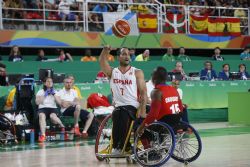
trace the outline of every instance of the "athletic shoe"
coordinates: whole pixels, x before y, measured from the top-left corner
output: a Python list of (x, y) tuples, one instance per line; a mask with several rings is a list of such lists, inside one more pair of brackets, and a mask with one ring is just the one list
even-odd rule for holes
[(111, 154), (114, 155), (121, 155), (121, 150), (119, 149), (113, 148)]
[(77, 136), (81, 136), (80, 130), (79, 127), (74, 127), (74, 134)]
[(46, 136), (44, 135), (40, 135), (42, 136), (39, 136), (38, 142), (42, 142), (41, 143), (45, 141), (46, 140)]
[(86, 132), (82, 132), (83, 139), (84, 137), (85, 139), (88, 138), (88, 133)]

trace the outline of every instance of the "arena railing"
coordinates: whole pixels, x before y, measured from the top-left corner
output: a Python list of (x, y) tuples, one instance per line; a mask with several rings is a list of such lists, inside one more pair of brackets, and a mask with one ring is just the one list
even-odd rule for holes
[[(209, 9), (217, 10), (218, 16), (208, 16), (211, 17), (216, 17), (225, 18), (229, 17), (234, 18), (236, 17), (222, 15), (223, 11), (227, 10), (231, 10), (233, 12), (236, 10), (241, 9), (246, 12), (246, 17), (241, 17), (241, 28), (246, 30), (246, 34), (242, 35), (250, 35), (250, 9), (246, 8), (233, 8), (205, 6), (192, 6), (178, 5), (162, 4), (156, 0), (154, 4), (144, 3), (138, 3), (114, 2), (92, 1), (87, 1), (77, 2), (79, 9), (72, 12), (79, 15), (79, 21), (63, 21), (57, 17), (59, 10), (50, 10), (46, 8), (44, 2), (42, 9), (28, 9), (12, 8), (8, 8), (2, 7), (2, 3), (0, 3), (0, 29), (7, 29), (11, 28), (10, 24), (17, 24), (28, 25), (32, 30), (35, 22), (36, 29), (43, 30), (63, 30), (59, 27), (64, 23), (70, 25), (78, 23), (80, 28), (78, 31), (82, 31), (87, 32), (91, 31), (90, 26), (89, 15), (94, 14), (101, 14), (99, 13), (88, 10), (91, 5), (99, 4), (114, 5), (118, 5), (122, 6), (121, 10), (116, 12), (127, 12), (126, 8), (125, 6), (129, 7), (133, 5), (144, 5), (150, 9), (151, 13), (157, 15), (157, 33), (167, 33), (163, 30), (166, 23), (174, 25), (174, 33), (178, 33), (176, 27), (183, 25), (176, 22), (172, 23), (168, 22), (167, 16), (171, 11), (173, 9), (184, 15), (185, 31), (184, 33), (190, 34), (189, 25), (190, 27), (190, 22), (189, 22), (192, 8), (204, 10)], [(22, 13), (34, 12), (38, 13), (43, 17), (34, 19), (20, 18), (11, 18), (5, 17), (4, 13), (6, 10), (13, 11), (18, 11)], [(95, 24), (101, 23), (102, 25), (107, 24), (113, 24), (112, 20), (105, 22), (101, 20), (97, 22), (95, 21), (91, 22)], [(54, 12), (56, 19), (48, 19), (47, 14)], [(17, 29), (24, 29), (25, 27), (17, 27)], [(104, 28), (98, 31), (103, 33)], [(72, 26), (67, 26), (69, 31)], [(135, 24), (138, 24), (136, 21)], [(112, 13), (113, 12), (107, 12)], [(133, 26), (139, 26), (135, 25)]]

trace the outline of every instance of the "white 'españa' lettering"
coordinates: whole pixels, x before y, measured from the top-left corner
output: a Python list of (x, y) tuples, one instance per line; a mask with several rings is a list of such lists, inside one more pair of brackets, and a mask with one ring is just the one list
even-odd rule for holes
[(165, 98), (165, 102), (167, 103), (174, 102), (178, 101), (178, 96), (175, 96), (171, 97)]

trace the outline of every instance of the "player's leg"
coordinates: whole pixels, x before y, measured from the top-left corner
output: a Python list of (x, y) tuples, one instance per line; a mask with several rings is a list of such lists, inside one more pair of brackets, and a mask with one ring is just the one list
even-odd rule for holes
[(84, 138), (87, 138), (88, 137), (88, 133), (87, 132), (89, 128), (90, 127), (94, 117), (94, 114), (91, 112), (89, 112), (85, 110), (81, 110), (80, 113), (80, 118), (81, 120), (84, 124), (82, 134)]
[(45, 111), (46, 113), (45, 109), (40, 109), (38, 110), (39, 116), (39, 120), (40, 130), (41, 136), (40, 134), (39, 139), (38, 141), (40, 142), (44, 142), (46, 138), (45, 132), (46, 128), (46, 118)]
[(112, 146), (115, 151), (118, 147), (118, 144), (120, 137), (119, 138), (120, 132), (120, 124), (121, 126), (120, 121), (121, 117), (120, 116), (120, 111), (121, 113), (120, 107), (116, 107), (118, 108), (115, 108), (112, 114), (113, 125), (112, 130), (112, 137), (113, 141)]
[(64, 125), (63, 124), (56, 114), (57, 113), (57, 109), (51, 108), (50, 113), (50, 118), (52, 122), (52, 123), (57, 124), (62, 128), (64, 128)]

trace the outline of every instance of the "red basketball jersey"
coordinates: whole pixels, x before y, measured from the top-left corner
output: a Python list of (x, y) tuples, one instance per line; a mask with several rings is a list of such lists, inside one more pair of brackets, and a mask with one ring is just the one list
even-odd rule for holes
[(160, 90), (162, 94), (161, 107), (159, 114), (157, 117), (157, 120), (161, 119), (163, 116), (168, 115), (174, 114), (178, 114), (178, 113), (183, 111), (183, 107), (182, 102), (176, 89), (176, 88), (173, 87), (168, 85), (158, 85), (157, 84), (156, 89)]

